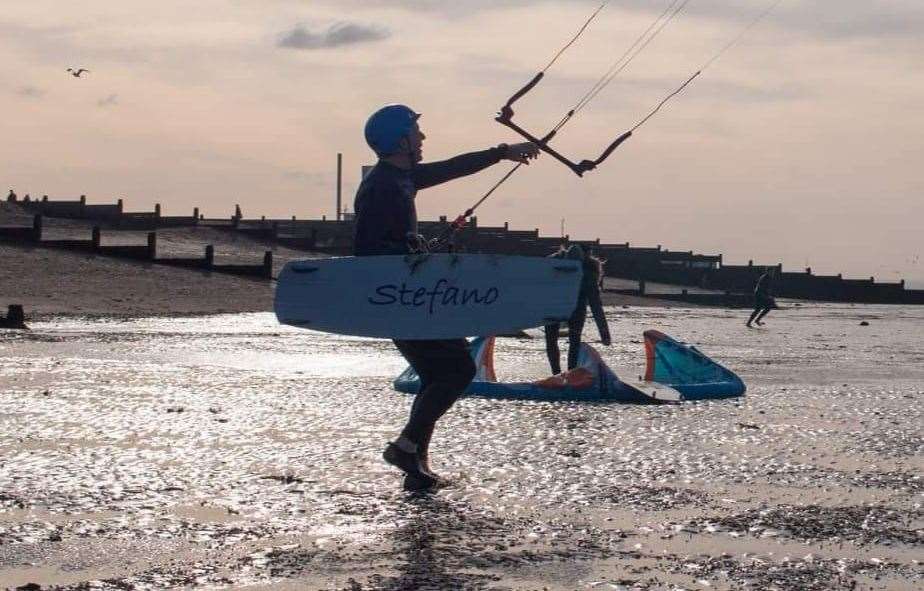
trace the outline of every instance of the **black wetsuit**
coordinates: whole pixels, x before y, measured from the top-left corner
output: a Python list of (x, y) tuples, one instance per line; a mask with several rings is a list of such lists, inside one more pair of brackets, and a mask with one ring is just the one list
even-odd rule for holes
[[(602, 305), (600, 294), (600, 272), (596, 262), (586, 257), (582, 261), (583, 274), (576, 307), (568, 322), (569, 332), (568, 369), (575, 369), (577, 366), (583, 328), (586, 320), (586, 311), (589, 304), (601, 338), (609, 345), (610, 335)], [(545, 326), (546, 350), (552, 372), (555, 376), (561, 372), (558, 342), (560, 323), (554, 323)]]
[(754, 309), (751, 314), (747, 323), (748, 326), (755, 321), (759, 322), (775, 305), (773, 294), (772, 285), (773, 279), (769, 273), (764, 273), (759, 278), (755, 286), (754, 293), (755, 300)]
[[(355, 217), (354, 251), (357, 256), (409, 254), (408, 235), (418, 234), (415, 200), (417, 191), (477, 172), (500, 161), (503, 153), (501, 147), (465, 154), (445, 161), (419, 164), (408, 171), (381, 161), (369, 172), (358, 189), (354, 205)], [(465, 339), (443, 340), (394, 340), (395, 345), (421, 378), (421, 389), (414, 401), (408, 421), (401, 434), (416, 444), (425, 456), (436, 422), (455, 402), (474, 377), (476, 369)]]

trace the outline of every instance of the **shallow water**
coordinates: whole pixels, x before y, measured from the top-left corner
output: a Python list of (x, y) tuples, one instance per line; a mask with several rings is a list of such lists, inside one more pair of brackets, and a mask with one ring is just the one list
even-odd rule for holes
[[(433, 443), (434, 468), (450, 477), (450, 486), (425, 497), (403, 494), (397, 474), (380, 460), (380, 451), (405, 420), (411, 399), (392, 390), (389, 383), (406, 365), (388, 342), (321, 334), (277, 325), (271, 314), (125, 320), (62, 319), (35, 324), (31, 333), (0, 332), (0, 582), (11, 587), (29, 582), (75, 588), (94, 579), (104, 588), (235, 587), (249, 585), (307, 589), (750, 588), (809, 589), (918, 588), (924, 581), (920, 560), (924, 531), (924, 462), (924, 308), (882, 306), (784, 305), (789, 308), (771, 313), (764, 329), (745, 329), (741, 311), (640, 308), (607, 310), (615, 345), (597, 348), (618, 374), (638, 375), (644, 366), (641, 331), (653, 327), (694, 345), (741, 375), (749, 387), (745, 399), (656, 406), (464, 399), (442, 421)], [(501, 380), (533, 380), (548, 375), (541, 334), (533, 340), (499, 339), (495, 365)], [(594, 344), (597, 331), (589, 325), (584, 335)]]

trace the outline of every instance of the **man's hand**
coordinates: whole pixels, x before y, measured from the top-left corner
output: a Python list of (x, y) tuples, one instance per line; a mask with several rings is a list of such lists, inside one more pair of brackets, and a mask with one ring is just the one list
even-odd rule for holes
[(422, 235), (411, 232), (408, 232), (406, 236), (408, 245), (411, 252), (416, 254), (429, 252), (429, 244), (426, 238)]
[(502, 157), (505, 159), (528, 165), (530, 160), (537, 158), (540, 152), (539, 147), (535, 144), (531, 142), (526, 142), (514, 144), (506, 145), (506, 151)]

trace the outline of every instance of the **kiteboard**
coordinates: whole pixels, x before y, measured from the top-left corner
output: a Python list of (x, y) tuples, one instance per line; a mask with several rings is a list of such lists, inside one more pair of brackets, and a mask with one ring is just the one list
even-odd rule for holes
[(394, 255), (301, 260), (289, 262), (280, 273), (275, 298), (275, 312), (279, 323), (339, 334), (394, 339), (443, 339), (512, 332), (555, 322), (566, 322), (576, 306), (582, 272), (578, 260), (485, 254), (434, 254)]
[(620, 386), (636, 395), (640, 398), (646, 398), (652, 402), (657, 403), (678, 403), (684, 400), (683, 395), (677, 390), (672, 387), (656, 382), (626, 379), (625, 377), (619, 377)]

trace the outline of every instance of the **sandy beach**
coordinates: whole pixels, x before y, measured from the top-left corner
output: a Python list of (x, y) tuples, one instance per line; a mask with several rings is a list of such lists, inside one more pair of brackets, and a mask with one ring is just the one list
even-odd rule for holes
[[(387, 342), (327, 335), (278, 326), (270, 313), (156, 318), (49, 317), (35, 321), (31, 332), (0, 332), (0, 587), (38, 589), (561, 589), (778, 589), (782, 590), (919, 589), (924, 581), (921, 552), (924, 535), (922, 464), (924, 357), (921, 310), (901, 307), (813, 305), (772, 314), (767, 329), (746, 330), (741, 314), (709, 309), (607, 308), (615, 346), (598, 348), (618, 374), (642, 368), (641, 330), (655, 327), (690, 342), (739, 373), (749, 386), (744, 399), (665, 406), (636, 406), (465, 399), (446, 417), (434, 442), (434, 465), (451, 483), (431, 496), (402, 493), (398, 475), (380, 460), (381, 448), (399, 427), (411, 400), (389, 386), (405, 364)], [(546, 373), (541, 337), (500, 340), (496, 357), (501, 380), (533, 379)]]
[[(211, 273), (29, 245), (0, 244), (0, 307), (15, 303), (23, 305), (29, 318), (40, 318), (58, 314), (98, 316), (187, 315), (271, 310), (273, 289), (269, 282), (216, 273)], [(206, 244), (214, 244), (216, 251), (216, 262), (259, 264), (265, 250), (273, 250), (279, 267), (288, 260), (312, 255), (281, 248), (274, 249), (260, 242), (209, 228), (162, 229), (158, 233), (158, 256), (189, 257), (202, 256)], [(44, 223), (46, 239), (89, 239), (93, 224), (87, 221), (46, 218)], [(0, 226), (31, 225), (33, 217), (15, 204), (0, 203)], [(103, 229), (103, 244), (146, 244), (146, 233)]]

